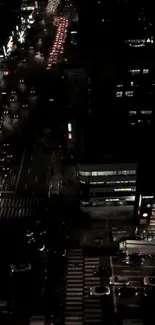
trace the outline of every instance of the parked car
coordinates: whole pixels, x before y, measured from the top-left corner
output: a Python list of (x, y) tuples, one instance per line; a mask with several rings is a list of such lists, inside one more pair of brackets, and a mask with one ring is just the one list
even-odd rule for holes
[(138, 296), (139, 294), (138, 289), (135, 287), (121, 287), (119, 288), (118, 289), (118, 296), (127, 297), (134, 296)]
[(136, 254), (130, 254), (132, 255), (127, 255), (125, 259), (125, 263), (128, 265), (143, 265), (145, 260), (144, 257), (140, 256), (142, 255)]
[(148, 277), (144, 277), (144, 285), (150, 286), (154, 287), (152, 286), (155, 286), (155, 278)]
[(11, 270), (11, 274), (14, 273), (19, 273), (29, 271), (31, 270), (31, 264), (29, 263), (25, 263), (27, 264), (11, 264), (10, 266)]
[(120, 285), (129, 285), (129, 281), (127, 277), (123, 276), (113, 276), (109, 278), (109, 284), (113, 285), (117, 285), (115, 286)]
[(107, 276), (111, 276), (111, 268), (109, 266), (105, 265), (100, 265), (94, 269), (93, 274), (96, 275), (100, 274), (103, 275)]
[(93, 296), (98, 296), (109, 295), (110, 293), (110, 288), (107, 286), (94, 286), (90, 288), (90, 295)]

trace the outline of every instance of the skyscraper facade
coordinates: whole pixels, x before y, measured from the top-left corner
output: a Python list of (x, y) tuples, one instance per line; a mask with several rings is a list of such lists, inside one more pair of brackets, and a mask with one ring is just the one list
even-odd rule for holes
[[(130, 1), (126, 0), (106, 1), (94, 0), (88, 5), (78, 2), (79, 31), (81, 45), (85, 52), (85, 66), (87, 78), (87, 103), (83, 108), (83, 112), (79, 125), (80, 134), (79, 138), (83, 137), (82, 143), (79, 147), (79, 161), (86, 165), (89, 173), (90, 164), (102, 164), (103, 169), (98, 172), (105, 172), (103, 165), (107, 163), (107, 155), (109, 164), (123, 163), (125, 158), (126, 163), (134, 162), (140, 164), (142, 170), (145, 170), (144, 155), (146, 158), (146, 152), (150, 152), (153, 144), (153, 138), (155, 118), (154, 102), (155, 98), (155, 30), (153, 11), (150, 3), (143, 1)], [(90, 183), (88, 180), (87, 185), (90, 193)], [(96, 206), (101, 204), (98, 199)], [(96, 168), (93, 172), (98, 171), (97, 166)], [(104, 196), (106, 197), (105, 189)], [(116, 199), (116, 194), (113, 193)]]

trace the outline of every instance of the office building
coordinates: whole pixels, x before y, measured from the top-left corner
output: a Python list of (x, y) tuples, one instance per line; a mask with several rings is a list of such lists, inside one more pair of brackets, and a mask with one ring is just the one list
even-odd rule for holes
[(154, 162), (153, 158), (152, 160), (148, 159), (147, 155), (146, 154), (139, 166), (139, 170), (137, 180), (137, 191), (136, 208), (135, 210), (137, 218), (137, 230), (146, 240), (150, 240), (155, 239), (155, 186), (154, 188), (155, 181)]
[[(81, 30), (81, 35), (80, 40), (87, 51), (86, 67), (88, 78), (88, 109), (89, 113), (94, 112), (101, 115), (101, 109), (107, 120), (109, 115), (112, 116), (120, 131), (128, 130), (134, 138), (136, 133), (137, 146), (144, 133), (143, 130), (147, 129), (146, 133), (152, 129), (154, 124), (155, 74), (155, 65), (154, 61), (155, 53), (155, 26), (150, 4), (145, 1), (141, 2), (136, 2), (123, 0), (113, 1), (107, 1), (93, 0), (89, 6), (89, 12), (86, 4), (79, 2), (78, 6), (79, 24), (79, 30)], [(108, 123), (109, 127), (113, 128), (113, 124), (109, 119)]]
[(97, 219), (112, 219), (128, 219), (133, 217), (134, 209), (136, 188), (137, 172), (137, 163), (105, 163), (101, 164), (78, 164), (78, 171), (80, 187), (80, 203), (82, 211), (89, 214), (92, 218)]

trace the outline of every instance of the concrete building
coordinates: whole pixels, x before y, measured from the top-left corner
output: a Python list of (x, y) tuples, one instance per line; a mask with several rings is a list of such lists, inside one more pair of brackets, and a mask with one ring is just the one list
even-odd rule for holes
[(133, 217), (136, 191), (137, 169), (137, 163), (110, 163), (101, 165), (93, 164), (95, 165), (87, 164), (78, 164), (78, 174), (80, 186), (80, 205), (82, 211), (89, 214), (92, 218), (97, 219), (129, 219)]

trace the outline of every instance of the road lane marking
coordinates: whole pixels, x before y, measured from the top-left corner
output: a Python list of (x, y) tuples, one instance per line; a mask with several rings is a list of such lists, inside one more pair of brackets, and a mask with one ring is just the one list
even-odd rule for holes
[(28, 186), (26, 185), (28, 184), (25, 184), (25, 188), (26, 190)]
[[(128, 285), (127, 288), (133, 288), (140, 289), (144, 289), (144, 286), (140, 285), (135, 286), (133, 285)], [(119, 287), (124, 287), (120, 285), (121, 286), (116, 286)], [(140, 296), (138, 295), (136, 296), (134, 297), (136, 297)], [(120, 295), (119, 297), (121, 297)], [(123, 298), (124, 298), (124, 297), (123, 296)]]
[(33, 160), (33, 156), (31, 156), (30, 161), (32, 161)]
[(28, 172), (28, 176), (30, 173), (31, 169), (29, 167)]
[(141, 270), (121, 270), (121, 272), (127, 273), (131, 272), (132, 273), (141, 273)]
[(37, 182), (38, 178), (36, 175), (35, 180), (35, 184)]
[[(131, 265), (120, 265), (122, 264), (118, 265), (120, 264), (116, 265), (114, 263), (113, 267), (116, 268), (114, 267), (119, 268), (129, 268), (130, 270)], [(142, 268), (140, 269), (147, 268), (155, 268), (155, 265), (150, 266), (152, 265), (141, 265), (143, 266), (138, 266)], [(134, 272), (137, 271), (136, 269)]]
[(24, 162), (24, 161), (26, 154), (26, 149), (25, 149), (22, 156), (21, 163), (19, 168), (19, 172), (17, 177), (16, 186), (15, 184), (15, 189), (17, 189), (19, 182), (22, 170)]
[(138, 308), (141, 306), (138, 304), (127, 304), (127, 307)]
[(15, 181), (16, 177), (15, 175), (12, 175), (11, 180), (11, 185), (13, 185)]
[(0, 191), (1, 194), (14, 194), (16, 192), (14, 191), (2, 191), (4, 190)]
[[(117, 311), (117, 306), (116, 297), (115, 286), (112, 286), (113, 298), (114, 312), (116, 315)], [(112, 256), (110, 256), (110, 263), (112, 274), (113, 278), (114, 276), (114, 269), (113, 265)]]
[(155, 276), (143, 275), (139, 276), (141, 275), (137, 276), (139, 275), (129, 275), (129, 278), (145, 278), (143, 277), (155, 278)]

